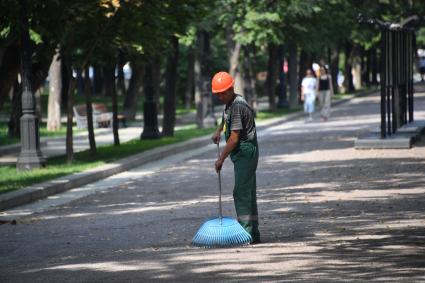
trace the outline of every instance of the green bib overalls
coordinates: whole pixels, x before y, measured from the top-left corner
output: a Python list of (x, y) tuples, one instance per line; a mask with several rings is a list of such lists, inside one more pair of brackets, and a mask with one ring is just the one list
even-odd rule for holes
[[(245, 230), (250, 233), (254, 241), (260, 241), (260, 235), (258, 227), (258, 213), (256, 195), (256, 172), (259, 154), (256, 134), (252, 141), (240, 141), (234, 150), (229, 154), (234, 165), (235, 184), (233, 194), (235, 207), (238, 219), (238, 221)], [(230, 136), (231, 128), (231, 116), (230, 113), (225, 121), (225, 138), (226, 142)]]

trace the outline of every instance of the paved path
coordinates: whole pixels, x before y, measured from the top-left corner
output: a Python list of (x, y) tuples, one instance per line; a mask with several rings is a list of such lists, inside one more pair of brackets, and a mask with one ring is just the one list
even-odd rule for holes
[[(306, 123), (301, 119), (268, 128), (260, 133), (260, 161), (257, 174), (260, 221), (263, 244), (239, 248), (206, 250), (190, 247), (190, 240), (205, 219), (217, 214), (217, 177), (212, 168), (216, 151), (210, 146), (161, 162), (129, 171), (73, 191), (84, 191), (90, 187), (97, 188), (96, 193), (20, 219), (17, 225), (0, 225), (0, 282), (232, 282), (236, 281), (251, 282), (425, 282), (425, 142), (409, 150), (353, 150), (353, 143), (356, 136), (379, 124), (378, 96), (369, 96), (355, 99), (334, 109), (332, 120), (326, 123)], [(223, 171), (224, 207), (225, 214), (234, 215), (231, 193), (233, 175), (231, 161), (226, 161)], [(425, 118), (425, 92), (417, 97), (417, 118)]]

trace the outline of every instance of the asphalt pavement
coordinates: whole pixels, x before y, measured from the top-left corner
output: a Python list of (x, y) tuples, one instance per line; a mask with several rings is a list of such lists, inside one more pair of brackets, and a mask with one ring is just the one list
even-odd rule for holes
[[(425, 220), (423, 216), (425, 209), (425, 142), (419, 142), (411, 149), (356, 150), (353, 143), (358, 136), (379, 126), (379, 95), (375, 94), (358, 97), (334, 107), (331, 119), (327, 122), (305, 123), (303, 115), (299, 113), (288, 118), (275, 120), (259, 128), (260, 159), (257, 174), (258, 202), (262, 243), (238, 248), (206, 250), (192, 247), (189, 242), (203, 221), (217, 215), (217, 176), (213, 168), (216, 152), (213, 145), (199, 146), (143, 165), (25, 206), (2, 212), (3, 216), (16, 216), (17, 225), (0, 225), (0, 282), (425, 282)], [(226, 160), (222, 171), (224, 215), (235, 216), (232, 197), (233, 174), (231, 161)], [(425, 91), (417, 87), (415, 119), (425, 119)]]

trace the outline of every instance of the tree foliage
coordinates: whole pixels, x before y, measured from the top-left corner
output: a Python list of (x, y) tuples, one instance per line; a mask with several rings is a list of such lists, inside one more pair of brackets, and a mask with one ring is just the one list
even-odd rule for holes
[[(172, 50), (169, 37), (176, 36), (183, 47), (180, 52), (188, 52), (194, 46), (196, 33), (200, 30), (210, 33), (212, 62), (211, 71), (225, 68), (227, 62), (225, 37), (229, 30), (234, 33), (233, 40), (245, 46), (254, 46), (258, 62), (266, 62), (267, 48), (270, 44), (285, 45), (294, 43), (300, 49), (316, 57), (322, 57), (328, 48), (337, 48), (349, 43), (367, 50), (377, 48), (379, 40), (379, 30), (359, 23), (357, 15), (361, 14), (369, 18), (376, 18), (386, 21), (399, 22), (413, 14), (421, 16), (425, 13), (424, 1), (385, 0), (372, 1), (362, 0), (313, 0), (309, 1), (297, 0), (250, 0), (242, 1), (232, 0), (202, 1), (190, 0), (99, 0), (93, 1), (77, 0), (73, 1), (55, 0), (29, 1), (30, 32), (32, 43), (34, 64), (51, 60), (55, 49), (60, 46), (65, 54), (69, 55), (75, 68), (80, 68), (87, 64), (105, 65), (111, 63), (111, 58), (116, 58), (119, 49), (124, 54), (126, 59), (136, 58), (148, 62), (151, 58), (164, 57)], [(13, 44), (19, 45), (18, 39), (19, 31), (19, 10), (18, 1), (4, 0), (0, 2), (0, 64), (4, 51)], [(418, 46), (425, 46), (424, 31), (420, 30), (417, 37)], [(265, 64), (260, 64), (260, 68), (265, 68)]]

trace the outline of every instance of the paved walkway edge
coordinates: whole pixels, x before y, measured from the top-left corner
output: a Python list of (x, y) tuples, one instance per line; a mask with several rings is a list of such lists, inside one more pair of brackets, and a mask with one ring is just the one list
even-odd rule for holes
[[(107, 164), (81, 172), (59, 178), (41, 183), (15, 191), (8, 193), (0, 194), (0, 211), (2, 211), (22, 205), (59, 193), (94, 182), (148, 163), (157, 160), (179, 153), (208, 145), (211, 141), (210, 139), (211, 135), (196, 138), (180, 143), (164, 146), (154, 149), (122, 159), (115, 161), (111, 164)], [(304, 116), (304, 112), (296, 112), (283, 117), (275, 118), (262, 121), (257, 123), (257, 132), (269, 127), (274, 126), (286, 121), (291, 121)], [(377, 91), (376, 88), (356, 95), (351, 95), (346, 98), (331, 102), (334, 107), (349, 101), (356, 96), (368, 95)]]
[[(15, 144), (11, 145), (3, 146), (0, 147), (0, 156), (1, 156), (14, 153), (19, 153), (21, 150), (21, 144), (19, 143), (20, 144)], [(40, 147), (43, 146), (47, 145), (47, 140), (40, 140)]]

